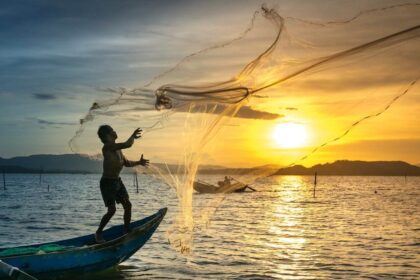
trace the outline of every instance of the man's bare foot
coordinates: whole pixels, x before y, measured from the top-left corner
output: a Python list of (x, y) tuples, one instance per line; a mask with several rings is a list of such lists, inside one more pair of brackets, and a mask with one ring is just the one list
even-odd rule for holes
[(101, 244), (107, 242), (103, 239), (102, 234), (103, 233), (100, 233), (96, 232), (95, 235), (95, 239), (96, 243)]

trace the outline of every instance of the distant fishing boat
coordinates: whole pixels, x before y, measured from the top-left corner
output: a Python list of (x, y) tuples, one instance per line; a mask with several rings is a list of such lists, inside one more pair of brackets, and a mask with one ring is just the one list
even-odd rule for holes
[(194, 190), (200, 193), (228, 193), (239, 192), (243, 192), (248, 188), (253, 191), (255, 191), (256, 190), (247, 185), (240, 182), (236, 182), (228, 184), (224, 184), (223, 186), (217, 186), (201, 181), (195, 181), (193, 185)]
[[(48, 277), (68, 275), (79, 275), (88, 272), (100, 271), (117, 265), (126, 260), (135, 253), (148, 241), (159, 225), (167, 212), (167, 208), (162, 208), (156, 213), (143, 219), (131, 223), (131, 230), (128, 234), (122, 235), (123, 229), (122, 225), (112, 227), (103, 232), (104, 239), (109, 241), (97, 245), (93, 234), (84, 236), (55, 242), (9, 248), (0, 248), (0, 258), (4, 263), (17, 268), (33, 276), (42, 278), (48, 276)], [(0, 279), (9, 279), (7, 273), (0, 271)], [(57, 251), (45, 252), (41, 248), (57, 248)], [(36, 250), (40, 247), (40, 251)]]

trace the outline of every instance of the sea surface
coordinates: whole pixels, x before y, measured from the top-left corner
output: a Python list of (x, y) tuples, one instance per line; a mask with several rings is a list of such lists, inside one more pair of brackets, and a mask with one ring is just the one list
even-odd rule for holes
[[(313, 196), (313, 178), (308, 176), (279, 176), (260, 180), (253, 186), (258, 192), (226, 194), (223, 199), (215, 199), (213, 195), (194, 194), (194, 201), (210, 206), (213, 200), (218, 204), (207, 227), (195, 233), (193, 251), (187, 256), (177, 253), (168, 242), (166, 233), (176, 215), (178, 202), (174, 190), (156, 179), (145, 175), (139, 176), (139, 194), (135, 191), (132, 175), (122, 175), (133, 204), (133, 219), (139, 219), (155, 212), (162, 207), (168, 207), (168, 214), (156, 232), (144, 247), (128, 260), (116, 268), (97, 274), (82, 276), (78, 279), (290, 279), (420, 279), (420, 177), (359, 177), (319, 176), (315, 196)], [(10, 247), (58, 240), (93, 233), (105, 211), (99, 189), (99, 175), (44, 174), (40, 184), (38, 175), (26, 174), (6, 174), (7, 191), (0, 188), (0, 247)], [(122, 209), (119, 205), (110, 225), (122, 224)], [(213, 175), (201, 178), (210, 181), (221, 180)]]

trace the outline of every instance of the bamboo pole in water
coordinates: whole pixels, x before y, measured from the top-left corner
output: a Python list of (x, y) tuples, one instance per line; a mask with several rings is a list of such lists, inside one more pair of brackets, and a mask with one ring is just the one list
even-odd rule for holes
[(6, 183), (5, 172), (4, 167), (2, 171), (3, 175), (3, 182), (4, 190), (8, 189), (6, 187)]
[(315, 197), (316, 192), (317, 178), (317, 172), (315, 172), (314, 179), (313, 195), (314, 199)]
[(41, 166), (40, 170), (39, 179), (39, 184), (41, 187), (42, 180), (42, 176), (43, 170)]
[(136, 171), (135, 176), (136, 188), (136, 192), (139, 193), (139, 189), (138, 182), (137, 172)]

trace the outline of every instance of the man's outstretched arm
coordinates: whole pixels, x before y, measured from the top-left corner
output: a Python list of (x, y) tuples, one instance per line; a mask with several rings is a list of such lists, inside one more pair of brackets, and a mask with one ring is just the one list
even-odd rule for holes
[(132, 167), (140, 165), (147, 167), (149, 164), (149, 160), (143, 158), (143, 153), (139, 161), (133, 161), (127, 160), (124, 156), (124, 166), (128, 167)]
[(128, 139), (127, 141), (120, 143), (109, 143), (104, 145), (104, 148), (108, 150), (118, 150), (130, 148), (133, 144), (135, 139), (137, 139), (141, 137), (141, 132), (143, 131), (139, 128), (138, 127)]

